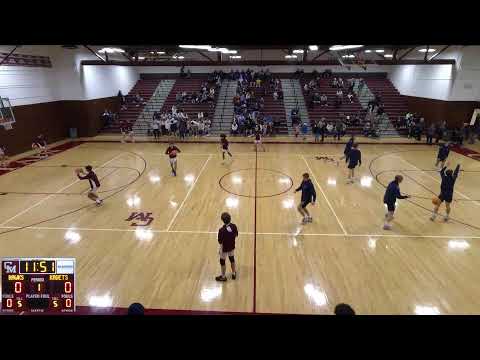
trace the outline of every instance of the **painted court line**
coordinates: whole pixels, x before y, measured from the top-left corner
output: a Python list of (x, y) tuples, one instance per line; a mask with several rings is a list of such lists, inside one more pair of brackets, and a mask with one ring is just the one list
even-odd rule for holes
[[(480, 236), (462, 235), (426, 235), (384, 234), (348, 234), (346, 235), (342, 233), (306, 233), (302, 234), (294, 233), (270, 232), (257, 232), (257, 235), (282, 236), (290, 236), (299, 237), (303, 236), (312, 237), (320, 236), (331, 237), (358, 237), (367, 238), (371, 237), (376, 238), (415, 238), (462, 239), (480, 239)], [(77, 231), (124, 232), (134, 232), (139, 228), (131, 229), (109, 228), (86, 228), (71, 226), (73, 227), (47, 227), (39, 226), (25, 227), (25, 228), (18, 226), (0, 226), (0, 229), (50, 230), (60, 230), (65, 231), (70, 230)], [(147, 229), (153, 233), (178, 233), (201, 234), (217, 234), (217, 231), (185, 230), (161, 230)], [(253, 235), (253, 232), (239, 232), (239, 235)]]
[[(441, 184), (441, 182), (439, 179), (435, 178), (424, 171), (420, 169), (416, 166), (410, 162), (398, 156), (395, 156), (404, 162), (415, 168), (423, 173), (428, 177), (432, 179), (438, 183)], [(457, 190), (454, 190), (454, 192), (455, 192), (462, 196), (462, 197), (471, 201), (475, 204), (479, 206), (480, 206), (480, 204), (461, 192)], [(423, 184), (423, 185), (427, 186), (424, 184)]]
[(308, 169), (314, 180), (319, 188), (327, 203), (330, 209), (334, 215), (338, 223), (344, 234), (344, 235), (348, 235), (343, 225), (332, 206), (323, 189), (317, 180), (313, 172), (304, 156), (303, 155), (301, 156), (307, 166)]
[[(75, 181), (57, 191), (57, 192), (48, 196), (44, 198), (38, 202), (27, 208), (0, 224), (0, 226), (2, 226), (20, 216), (26, 213), (32, 209), (38, 206), (56, 194), (60, 193), (65, 190), (82, 180), (76, 179)], [(100, 167), (102, 167), (115, 160), (119, 157), (125, 153), (121, 153), (119, 154), (102, 165)]]
[(195, 186), (198, 180), (202, 174), (207, 164), (211, 158), (212, 156), (210, 155), (204, 164), (198, 175), (193, 184), (187, 193), (184, 199), (174, 215), (169, 224), (167, 227), (167, 231), (170, 230), (171, 227), (173, 223), (178, 215), (184, 204), (188, 198)]

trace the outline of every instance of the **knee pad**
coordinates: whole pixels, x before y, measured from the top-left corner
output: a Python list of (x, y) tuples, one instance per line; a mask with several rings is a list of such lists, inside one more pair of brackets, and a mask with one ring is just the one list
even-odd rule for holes
[(225, 262), (226, 264), (225, 259), (220, 259), (220, 262), (221, 266), (225, 266)]
[(229, 256), (229, 259), (231, 263), (234, 263), (235, 261), (234, 256)]

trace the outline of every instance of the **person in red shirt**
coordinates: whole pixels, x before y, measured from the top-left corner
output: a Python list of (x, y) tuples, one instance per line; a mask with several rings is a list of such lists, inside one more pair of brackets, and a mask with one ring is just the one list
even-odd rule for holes
[(232, 159), (232, 155), (229, 151), (229, 143), (227, 139), (225, 134), (221, 134), (221, 140), (222, 158), (224, 162), (225, 160), (225, 153), (227, 153)]
[(236, 280), (236, 269), (234, 256), (235, 242), (236, 237), (238, 237), (238, 230), (236, 225), (231, 222), (231, 215), (225, 212), (221, 214), (221, 219), (224, 224), (218, 231), (218, 242), (220, 245), (219, 251), (221, 270), (221, 275), (217, 276), (214, 280), (223, 282), (227, 281), (226, 275), (226, 257), (228, 256), (231, 265), (232, 273), (232, 280)]
[(133, 128), (131, 123), (127, 121), (123, 121), (120, 127), (121, 132), (123, 136), (123, 138), (120, 142), (124, 143), (129, 140), (133, 143), (135, 142)]
[(169, 160), (172, 171), (173, 176), (176, 176), (177, 164), (177, 153), (182, 152), (173, 144), (175, 143), (170, 143), (168, 148), (166, 150), (165, 155), (166, 153), (169, 157)]
[(77, 177), (81, 180), (88, 180), (90, 185), (90, 189), (87, 195), (88, 198), (96, 202), (97, 206), (99, 206), (103, 204), (103, 200), (101, 200), (97, 194), (97, 190), (100, 186), (100, 183), (97, 176), (94, 172), (92, 168), (93, 167), (89, 165), (85, 167), (85, 168), (87, 172), (85, 176), (84, 173), (82, 169), (78, 169), (77, 172)]

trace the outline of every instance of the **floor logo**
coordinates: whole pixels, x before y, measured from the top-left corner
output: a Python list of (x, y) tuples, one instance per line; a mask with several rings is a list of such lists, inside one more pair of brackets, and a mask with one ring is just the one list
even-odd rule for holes
[(148, 212), (132, 212), (131, 215), (124, 221), (132, 221), (131, 226), (147, 226), (151, 224), (154, 219), (151, 215), (154, 213)]

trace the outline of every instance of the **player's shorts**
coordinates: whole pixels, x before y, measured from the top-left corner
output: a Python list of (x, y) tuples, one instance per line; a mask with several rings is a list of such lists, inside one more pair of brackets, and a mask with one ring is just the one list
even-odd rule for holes
[(228, 252), (224, 252), (220, 246), (219, 253), (220, 259), (224, 260), (228, 257), (230, 257), (234, 256), (234, 250), (232, 250)]
[(177, 162), (177, 158), (175, 157), (171, 158), (169, 158), (170, 165), (171, 164), (175, 164)]
[(255, 138), (254, 143), (257, 144), (261, 144), (261, 140), (256, 140)]
[(451, 203), (453, 200), (453, 195), (446, 194), (442, 194), (442, 192), (438, 197), (442, 203), (444, 200), (447, 203)]
[(390, 212), (394, 212), (396, 208), (395, 202), (391, 203), (392, 202), (385, 203), (387, 206), (387, 210)]
[(301, 201), (300, 205), (302, 209), (303, 208), (306, 208), (307, 205), (311, 203), (311, 201)]
[(40, 150), (44, 150), (45, 148), (45, 146), (39, 143), (34, 143), (34, 147), (40, 149)]
[(222, 152), (225, 153), (227, 153), (229, 151), (227, 147), (227, 149), (223, 148), (222, 147)]
[(96, 185), (92, 185), (94, 186), (88, 191), (88, 194), (98, 195), (97, 194), (98, 187)]
[(437, 160), (441, 162), (444, 162), (446, 159), (446, 157), (438, 157)]
[(351, 161), (348, 165), (349, 170), (350, 169), (354, 169), (357, 165), (357, 163), (352, 163)]

